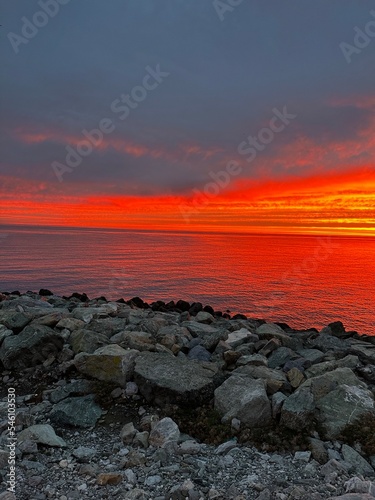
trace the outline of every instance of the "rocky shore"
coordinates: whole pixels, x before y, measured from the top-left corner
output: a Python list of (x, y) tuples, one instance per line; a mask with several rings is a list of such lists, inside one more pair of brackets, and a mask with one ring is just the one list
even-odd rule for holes
[[(0, 500), (88, 499), (171, 500), (323, 499), (330, 498), (349, 500), (375, 499), (375, 338), (348, 331), (340, 321), (334, 321), (320, 331), (313, 328), (295, 331), (286, 324), (215, 311), (209, 306), (184, 301), (146, 304), (139, 298), (111, 302), (102, 297), (90, 300), (85, 294), (74, 293), (71, 297), (59, 297), (46, 290), (25, 293), (0, 293), (0, 480)], [(16, 494), (11, 493), (10, 470), (14, 456)], [(10, 445), (13, 422), (17, 439), (13, 453)], [(12, 417), (12, 400), (16, 409)]]

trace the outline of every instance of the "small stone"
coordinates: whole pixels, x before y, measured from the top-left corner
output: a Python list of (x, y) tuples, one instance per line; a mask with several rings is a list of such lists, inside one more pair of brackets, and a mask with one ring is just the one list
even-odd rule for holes
[(239, 419), (235, 418), (233, 418), (231, 422), (231, 428), (237, 431), (239, 431), (241, 426), (241, 421)]
[(22, 454), (33, 454), (38, 452), (38, 446), (36, 442), (30, 439), (26, 439), (25, 441), (20, 442), (18, 447)]
[(124, 425), (124, 426), (121, 431), (120, 436), (124, 444), (131, 444), (137, 432), (132, 422), (129, 423)]
[(162, 480), (161, 476), (157, 475), (151, 475), (153, 476), (149, 476), (145, 479), (145, 483), (143, 483), (147, 486), (154, 486), (160, 483)]
[(111, 396), (114, 400), (115, 399), (119, 398), (122, 394), (122, 390), (119, 386), (118, 388), (116, 388), (111, 392)]
[(304, 382), (305, 378), (303, 374), (298, 368), (295, 367), (293, 368), (287, 372), (287, 377), (290, 383), (293, 388), (297, 388), (298, 387)]
[(201, 449), (201, 445), (195, 441), (191, 440), (187, 440), (182, 443), (179, 448), (179, 452), (183, 454), (189, 454), (191, 455), (200, 453)]
[(137, 432), (134, 438), (134, 443), (139, 443), (145, 448), (147, 448), (149, 445), (149, 433), (148, 431), (145, 431), (141, 432)]
[(87, 462), (96, 454), (96, 450), (95, 449), (83, 446), (80, 446), (73, 451), (73, 456), (79, 460), (81, 462)]
[(137, 394), (138, 392), (138, 388), (137, 383), (129, 381), (131, 382), (127, 382), (125, 389), (125, 394), (128, 396), (132, 396)]
[(122, 480), (122, 475), (119, 473), (102, 473), (97, 476), (97, 484), (100, 485), (115, 485), (119, 484)]
[(166, 417), (159, 421), (153, 428), (150, 433), (149, 437), (149, 441), (150, 445), (157, 447), (161, 447), (169, 441), (177, 441), (180, 437), (180, 432), (177, 424), (170, 418)]
[(137, 476), (132, 469), (126, 469), (124, 472), (125, 476), (127, 480), (130, 484), (135, 485), (137, 482)]
[(237, 440), (235, 439), (236, 440), (232, 440), (225, 442), (218, 446), (215, 450), (215, 454), (218, 455), (223, 455), (227, 453), (232, 449), (236, 447), (237, 447)]
[(311, 452), (309, 451), (297, 451), (294, 456), (294, 459), (300, 461), (309, 462), (309, 461), (311, 457)]

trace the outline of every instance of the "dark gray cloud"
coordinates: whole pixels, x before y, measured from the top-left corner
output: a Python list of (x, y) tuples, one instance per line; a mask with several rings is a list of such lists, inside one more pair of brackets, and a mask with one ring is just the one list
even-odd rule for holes
[[(64, 160), (65, 142), (55, 137), (80, 137), (82, 129), (93, 129), (104, 116), (113, 119), (116, 128), (110, 138), (141, 146), (149, 150), (160, 149), (166, 153), (156, 159), (151, 153), (137, 157), (111, 149), (95, 150), (69, 177), (66, 184), (87, 182), (104, 186), (106, 181), (120, 190), (180, 192), (205, 181), (208, 172), (231, 157), (236, 158), (238, 145), (248, 134), (254, 134), (272, 118), (272, 108), (286, 106), (299, 117), (264, 151), (263, 159), (276, 157), (279, 151), (299, 135), (303, 135), (320, 144), (353, 140), (370, 125), (372, 111), (351, 105), (339, 106), (333, 104), (334, 100), (373, 94), (375, 39), (348, 65), (339, 47), (341, 41), (353, 43), (354, 26), (363, 27), (370, 19), (371, 1), (343, 3), (339, 0), (264, 1), (246, 0), (220, 20), (211, 1), (175, 0), (72, 0), (59, 8), (59, 13), (15, 54), (7, 36), (9, 32), (21, 34), (23, 16), (31, 20), (40, 7), (39, 2), (32, 0), (2, 0), (2, 62), (5, 72), (2, 87), (2, 150), (1, 173), (49, 182), (55, 180), (50, 162)], [(170, 75), (122, 122), (111, 110), (112, 102), (142, 82), (147, 66), (154, 68), (158, 65)], [(21, 140), (19, 131), (55, 134), (43, 142), (27, 144)], [(203, 154), (184, 154), (183, 147), (189, 145), (206, 150), (218, 148), (222, 151), (205, 159)], [(274, 172), (277, 177), (283, 170), (282, 165), (275, 163)], [(258, 171), (254, 168), (245, 174), (252, 176)]]

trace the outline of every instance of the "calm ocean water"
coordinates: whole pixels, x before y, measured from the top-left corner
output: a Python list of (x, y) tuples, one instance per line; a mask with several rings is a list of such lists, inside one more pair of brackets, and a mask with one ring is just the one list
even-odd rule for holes
[(341, 319), (347, 328), (375, 336), (374, 306), (375, 288), (375, 238), (350, 237), (287, 236), (98, 230), (57, 228), (2, 227), (0, 237), (0, 291), (51, 289), (55, 294), (70, 294), (74, 291), (85, 292), (91, 297), (103, 295), (110, 299), (127, 298), (137, 295), (148, 301), (182, 299), (210, 304), (216, 309), (227, 310), (275, 321), (284, 321), (296, 328), (314, 326), (319, 328), (334, 320)]

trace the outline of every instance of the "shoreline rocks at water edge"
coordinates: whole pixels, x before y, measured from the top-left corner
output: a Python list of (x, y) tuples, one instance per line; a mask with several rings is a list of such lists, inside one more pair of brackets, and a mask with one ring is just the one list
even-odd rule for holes
[(16, 395), (16, 451), (17, 499), (75, 498), (174, 499), (312, 499), (329, 498), (356, 499), (375, 498), (375, 338), (346, 331), (341, 321), (334, 321), (320, 331), (313, 328), (294, 330), (285, 324), (214, 311), (210, 306), (183, 301), (147, 304), (137, 297), (130, 300), (108, 301), (103, 297), (91, 300), (83, 293), (61, 298), (46, 290), (25, 293), (0, 293), (0, 366), (1, 370), (0, 433), (0, 499), (11, 498), (7, 492), (8, 452), (7, 390), (14, 387)]

